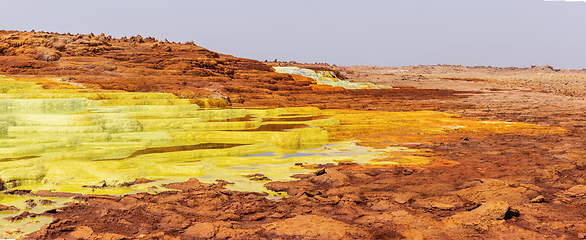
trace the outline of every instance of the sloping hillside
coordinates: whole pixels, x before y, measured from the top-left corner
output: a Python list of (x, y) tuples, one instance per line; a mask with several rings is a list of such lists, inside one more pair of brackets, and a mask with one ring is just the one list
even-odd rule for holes
[[(55, 33), (7, 31), (0, 30), (0, 74), (15, 76), (52, 76), (64, 81), (96, 89), (119, 90), (134, 92), (163, 92), (172, 93), (181, 98), (195, 99), (202, 98), (215, 98), (217, 106), (262, 106), (266, 107), (313, 106), (324, 108), (379, 109), (394, 110), (440, 110), (444, 108), (418, 102), (412, 102), (405, 107), (401, 102), (401, 96), (411, 95), (414, 89), (410, 88), (390, 89), (344, 89), (316, 84), (314, 80), (305, 77), (276, 73), (271, 66), (255, 60), (240, 58), (211, 51), (199, 46), (192, 42), (176, 43), (142, 36), (124, 37), (119, 39), (104, 35), (59, 34)], [(419, 99), (450, 98), (459, 98), (456, 91), (440, 90), (424, 90)], [(329, 70), (323, 67), (318, 70)]]

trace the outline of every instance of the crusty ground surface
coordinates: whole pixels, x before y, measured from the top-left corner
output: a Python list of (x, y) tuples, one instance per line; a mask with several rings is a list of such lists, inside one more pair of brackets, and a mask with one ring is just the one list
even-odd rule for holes
[[(409, 94), (397, 98), (397, 109), (386, 108), (391, 111), (404, 111), (404, 106), (433, 105), (445, 111), (483, 119), (526, 122), (547, 126), (560, 126), (567, 130), (563, 133), (530, 135), (496, 134), (485, 136), (470, 134), (453, 137), (431, 145), (415, 146), (433, 150), (436, 159), (435, 164), (412, 167), (405, 166), (381, 168), (366, 167), (350, 164), (318, 166), (314, 174), (297, 176), (300, 180), (289, 182), (272, 182), (265, 184), (268, 189), (287, 192), (291, 197), (276, 200), (268, 199), (259, 194), (229, 191), (223, 188), (225, 183), (205, 184), (196, 180), (167, 186), (181, 191), (159, 193), (155, 195), (144, 193), (121, 197), (99, 196), (77, 196), (81, 202), (43, 214), (54, 218), (53, 222), (30, 236), (39, 239), (73, 238), (105, 239), (143, 238), (150, 239), (302, 239), (574, 239), (584, 238), (586, 231), (584, 204), (586, 200), (585, 128), (584, 98), (538, 91), (520, 87), (511, 79), (506, 85), (501, 82), (428, 78), (418, 79), (397, 79), (392, 75), (378, 75), (379, 68), (349, 67), (352, 72), (345, 74), (352, 79), (382, 83), (398, 87), (414, 87)], [(427, 89), (440, 89), (467, 92), (462, 98), (420, 97)]]
[[(291, 197), (272, 199), (257, 193), (237, 192), (224, 189), (226, 182), (200, 183), (197, 179), (165, 186), (176, 190), (156, 194), (142, 193), (118, 197), (45, 192), (35, 193), (40, 196), (71, 196), (80, 201), (40, 215), (53, 217), (53, 222), (29, 236), (34, 239), (366, 239), (580, 239), (586, 237), (586, 181), (585, 140), (585, 74), (583, 70), (557, 70), (546, 66), (522, 69), (506, 68), (447, 66), (374, 67), (363, 66), (344, 67), (287, 63), (269, 63), (273, 65), (294, 65), (338, 71), (351, 80), (389, 85), (397, 88), (382, 90), (344, 90), (332, 88), (311, 88), (311, 80), (273, 73), (258, 62), (218, 54), (190, 44), (177, 44), (135, 37), (127, 41), (100, 36), (47, 36), (42, 34), (2, 32), (4, 40), (0, 58), (1, 72), (6, 75), (67, 75), (69, 81), (110, 89), (123, 88), (128, 91), (159, 91), (150, 87), (154, 83), (187, 98), (211, 97), (215, 94), (232, 99), (232, 106), (315, 106), (326, 108), (390, 111), (434, 110), (482, 119), (521, 122), (564, 128), (564, 132), (533, 134), (452, 134), (429, 144), (411, 145), (412, 148), (431, 149), (435, 158), (430, 164), (420, 166), (366, 167), (348, 163), (338, 165), (308, 166), (316, 169), (313, 174), (295, 176), (300, 180), (289, 182), (270, 182), (265, 185), (268, 189), (285, 192)], [(108, 64), (90, 64), (97, 58)], [(179, 91), (189, 84), (189, 92)], [(21, 219), (35, 214), (22, 214)], [(153, 76), (142, 81), (145, 74)]]

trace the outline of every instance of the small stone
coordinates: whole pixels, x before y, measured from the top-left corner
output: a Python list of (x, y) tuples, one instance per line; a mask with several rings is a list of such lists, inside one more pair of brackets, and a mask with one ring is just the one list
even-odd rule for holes
[(0, 203), (0, 211), (19, 211), (19, 209), (14, 206), (10, 206), (2, 205)]
[(29, 199), (24, 202), (27, 204), (28, 208), (33, 208), (38, 205), (36, 204), (38, 203), (35, 203), (34, 199)]
[(584, 185), (578, 185), (574, 186), (565, 191), (564, 192), (563, 194), (569, 197), (582, 197), (586, 195), (586, 186)]
[(354, 194), (344, 194), (340, 201), (349, 202), (359, 203), (364, 202), (364, 200), (361, 196)]
[(540, 195), (530, 200), (530, 203), (541, 203), (545, 202), (545, 200), (544, 196)]
[(274, 213), (266, 217), (269, 218), (275, 218), (280, 219), (284, 217), (285, 217), (285, 215), (281, 213)]
[(158, 229), (165, 230), (183, 229), (189, 226), (191, 224), (190, 223), (186, 218), (181, 215), (177, 214), (170, 214), (170, 215), (163, 217), (160, 221), (158, 227)]
[(127, 239), (127, 237), (123, 235), (112, 233), (106, 233), (99, 237), (98, 237), (99, 239), (110, 240), (118, 240)]
[(55, 202), (48, 199), (44, 199), (39, 202), (43, 205), (47, 205), (54, 204)]
[(392, 202), (383, 200), (383, 201), (374, 202), (370, 207), (372, 210), (377, 211), (385, 211), (392, 207), (391, 203)]
[(6, 190), (2, 191), (2, 194), (9, 195), (17, 195), (21, 196), (30, 194), (31, 192), (31, 190), (20, 189), (16, 189), (14, 190)]
[(329, 168), (324, 171), (330, 176), (335, 179), (337, 179), (343, 181), (347, 181), (350, 179), (346, 175), (334, 169)]
[(338, 196), (334, 196), (326, 197), (328, 198), (318, 195), (314, 196), (314, 198), (323, 204), (334, 205), (338, 204), (340, 202), (340, 198)]
[(448, 196), (439, 196), (421, 199), (417, 199), (413, 201), (412, 206), (417, 207), (429, 209), (437, 209), (447, 211), (452, 211), (466, 206), (466, 202), (459, 197), (454, 195)]
[(404, 193), (400, 193), (396, 195), (395, 194), (394, 201), (400, 204), (404, 204), (408, 202), (415, 197), (419, 195), (416, 193), (411, 192), (408, 192)]
[(462, 212), (455, 215), (451, 217), (454, 221), (460, 224), (467, 226), (473, 226), (478, 227), (480, 223), (498, 220), (505, 220), (510, 218), (515, 217), (520, 215), (519, 211), (510, 207), (509, 203), (502, 201), (495, 201), (482, 204), (481, 206), (471, 211), (467, 212)]
[(184, 231), (183, 236), (191, 238), (202, 238), (206, 239), (211, 238), (215, 236), (217, 232), (217, 228), (215, 227), (213, 223), (205, 222), (204, 223), (198, 222), (200, 223), (195, 223), (193, 224)]
[(89, 239), (94, 235), (94, 231), (89, 227), (85, 226), (81, 226), (74, 229), (76, 230), (72, 232), (68, 235), (75, 239)]
[(348, 185), (349, 179), (349, 177), (342, 173), (334, 169), (329, 168), (324, 170), (322, 174), (321, 171), (315, 174), (317, 175), (312, 177), (311, 176), (310, 180), (312, 183), (322, 185), (330, 185), (334, 187), (339, 187), (343, 186)]
[(483, 204), (479, 207), (476, 209), (471, 211), (477, 213), (481, 216), (481, 220), (502, 220), (506, 218), (507, 213), (510, 209), (510, 207), (508, 203), (502, 201), (499, 201), (495, 202), (491, 202)]
[(36, 214), (26, 211), (16, 216), (4, 218), (4, 220), (6, 220), (12, 222), (19, 221), (23, 219), (31, 217), (35, 217), (36, 215)]

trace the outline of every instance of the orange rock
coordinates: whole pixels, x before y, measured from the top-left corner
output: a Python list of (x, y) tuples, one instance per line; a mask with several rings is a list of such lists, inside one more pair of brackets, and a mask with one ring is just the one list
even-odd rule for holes
[[(443, 106), (464, 107), (469, 105), (455, 104), (436, 104), (420, 102), (402, 103), (405, 101), (438, 98), (461, 98), (460, 92), (448, 90), (424, 90), (411, 88), (370, 90), (366, 89), (346, 90), (342, 88), (315, 84), (314, 80), (306, 77), (277, 73), (268, 65), (255, 60), (239, 58), (214, 52), (191, 43), (173, 43), (140, 36), (125, 37), (118, 39), (103, 35), (60, 34), (54, 33), (6, 31), (0, 30), (0, 74), (9, 75), (32, 75), (65, 78), (70, 82), (97, 89), (108, 90), (121, 90), (133, 92), (168, 92), (187, 99), (211, 98), (226, 99), (211, 107), (255, 107), (314, 106), (322, 108), (338, 108), (392, 110), (442, 110)], [(333, 70), (339, 77), (344, 78), (342, 74), (328, 65), (306, 66), (318, 70)], [(47, 83), (46, 88), (58, 87)]]

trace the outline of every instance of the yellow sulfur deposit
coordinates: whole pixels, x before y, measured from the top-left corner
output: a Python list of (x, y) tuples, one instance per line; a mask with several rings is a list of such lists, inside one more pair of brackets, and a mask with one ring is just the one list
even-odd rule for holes
[[(563, 130), (521, 123), (479, 121), (451, 114), (436, 112), (384, 112), (341, 110), (323, 110), (313, 107), (262, 109), (212, 109), (193, 104), (190, 99), (178, 99), (175, 95), (163, 93), (143, 93), (103, 92), (66, 85), (59, 89), (43, 89), (31, 79), (24, 80), (2, 77), (0, 81), (0, 177), (8, 188), (118, 194), (138, 190), (147, 191), (142, 185), (129, 188), (114, 187), (122, 183), (133, 181), (137, 178), (150, 178), (160, 182), (185, 180), (194, 177), (213, 182), (217, 179), (223, 179), (236, 183), (229, 188), (253, 191), (263, 191), (262, 182), (253, 182), (242, 176), (261, 172), (273, 180), (288, 180), (290, 175), (309, 171), (292, 163), (302, 163), (307, 165), (350, 161), (362, 164), (389, 165), (428, 164), (434, 157), (429, 151), (407, 148), (412, 143), (435, 144), (451, 134), (487, 134), (504, 132), (522, 134), (551, 133)], [(86, 188), (82, 186), (104, 186), (111, 186), (105, 189)], [(352, 88), (358, 85), (333, 79)], [(312, 72), (322, 77), (336, 77), (328, 74)]]
[(326, 85), (330, 85), (336, 87), (341, 87), (347, 89), (371, 89), (392, 88), (387, 86), (377, 85), (371, 83), (357, 82), (352, 82), (339, 79), (336, 74), (330, 71), (317, 71), (309, 69), (302, 68), (296, 67), (273, 67), (277, 73), (284, 73), (298, 75), (311, 78), (315, 80), (319, 84)]
[[(0, 176), (7, 188), (50, 189), (68, 191), (89, 192), (93, 189), (81, 187), (106, 184), (111, 187), (140, 178), (162, 179), (173, 178), (185, 179), (204, 175), (213, 169), (251, 164), (258, 164), (243, 156), (272, 152), (276, 155), (264, 164), (272, 162), (287, 162), (287, 160), (278, 160), (280, 156), (305, 148), (320, 146), (328, 142), (328, 133), (319, 127), (339, 123), (334, 119), (324, 119), (305, 121), (275, 122), (264, 122), (263, 118), (279, 117), (292, 113), (284, 109), (204, 109), (187, 99), (178, 99), (175, 95), (162, 93), (97, 92), (81, 88), (44, 89), (29, 79), (21, 81), (14, 78), (3, 78), (0, 82), (2, 92), (0, 96)], [(319, 114), (319, 109), (306, 109), (315, 114)]]
[[(213, 182), (220, 179), (235, 183), (226, 187), (234, 190), (253, 191), (267, 191), (262, 185), (267, 181), (252, 181), (244, 176), (260, 173), (274, 181), (291, 181), (290, 175), (315, 171), (302, 166), (342, 162), (353, 162), (368, 166), (423, 165), (441, 161), (430, 150), (408, 148), (414, 144), (436, 144), (468, 134), (479, 136), (497, 133), (532, 134), (557, 133), (565, 130), (522, 123), (483, 121), (440, 112), (388, 112), (341, 110), (323, 110), (313, 107), (262, 109), (214, 109), (205, 107), (223, 100), (179, 99), (175, 95), (163, 93), (104, 92), (58, 82), (60, 89), (45, 89), (35, 82), (46, 83), (52, 79), (22, 79), (0, 76), (0, 176), (6, 188), (75, 192), (87, 194), (121, 194), (145, 191), (150, 192), (163, 191), (161, 184), (186, 180), (195, 177), (204, 182)], [(377, 88), (380, 86), (342, 81), (330, 73), (299, 69), (286, 69), (282, 71), (314, 77), (318, 83), (349, 88)], [(4, 217), (18, 215), (24, 211), (41, 212), (47, 210), (40, 206), (25, 210), (25, 202), (30, 196), (0, 195), (0, 204), (16, 206), (23, 210), (0, 213)], [(52, 219), (39, 218), (30, 222), (10, 223), (0, 219), (0, 231), (22, 230), (27, 232), (38, 228)], [(138, 178), (148, 178), (156, 182), (125, 187), (119, 185)], [(68, 199), (52, 199), (58, 203), (52, 207), (62, 206)]]
[(472, 134), (479, 136), (497, 133), (534, 134), (547, 134), (564, 132), (564, 129), (557, 127), (545, 127), (532, 124), (515, 122), (483, 121), (472, 118), (464, 118), (460, 115), (438, 112), (427, 111), (407, 112), (386, 112), (343, 110), (324, 110), (322, 114), (327, 115), (340, 121), (341, 125), (329, 126), (324, 128), (330, 133), (331, 140), (344, 140), (353, 139), (359, 141), (364, 145), (382, 148), (388, 146), (395, 146), (415, 144), (438, 144), (452, 135), (457, 136)]

